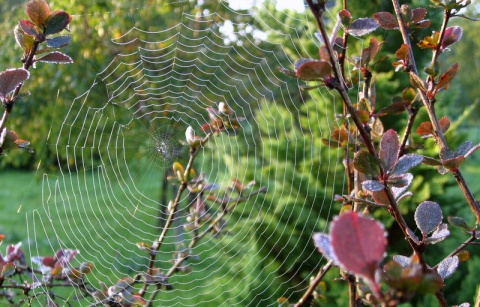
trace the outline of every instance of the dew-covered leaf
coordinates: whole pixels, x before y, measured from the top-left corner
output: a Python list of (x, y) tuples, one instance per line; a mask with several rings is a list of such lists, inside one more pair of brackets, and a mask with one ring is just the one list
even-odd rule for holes
[(450, 216), (448, 217), (447, 218), (448, 222), (453, 226), (465, 229), (465, 230), (469, 230), (471, 229), (467, 223), (462, 217)]
[(56, 51), (55, 51), (35, 60), (38, 62), (52, 63), (59, 64), (68, 64), (73, 63), (73, 59), (68, 56), (60, 52)]
[[(300, 65), (295, 64), (295, 70), (296, 76), (300, 79), (307, 81), (320, 80), (331, 73), (332, 68), (330, 63), (326, 61), (320, 60), (310, 60), (308, 61), (302, 61), (302, 64)], [(304, 60), (306, 59), (301, 59)]]
[(32, 21), (27, 20), (20, 20), (19, 23), (20, 28), (22, 29), (25, 34), (32, 36), (37, 37), (39, 33), (38, 34), (36, 26), (31, 22)]
[(383, 136), (380, 143), (379, 157), (383, 164), (386, 170), (390, 170), (395, 164), (397, 160), (400, 148), (400, 144), (398, 135), (393, 129), (389, 129), (391, 130), (386, 131)]
[(48, 47), (53, 48), (60, 48), (64, 46), (65, 46), (71, 42), (71, 36), (67, 35), (62, 35), (64, 36), (57, 36), (53, 38), (49, 39), (46, 40), (47, 44)]
[(367, 175), (378, 176), (379, 172), (379, 167), (377, 159), (372, 155), (366, 151), (360, 151), (354, 155), (354, 166), (356, 170)]
[(348, 33), (354, 36), (362, 36), (370, 33), (377, 29), (379, 26), (378, 22), (375, 19), (371, 18), (361, 18), (356, 20), (351, 23), (348, 29)]
[(453, 256), (451, 257), (446, 258), (437, 266), (437, 271), (442, 278), (443, 279), (445, 279), (452, 275), (456, 270), (458, 266), (459, 262), (459, 260), (457, 256)]
[(71, 17), (67, 12), (59, 10), (54, 10), (56, 11), (51, 12), (46, 21), (45, 24), (46, 29), (45, 30), (45, 34), (48, 35), (58, 33), (64, 30), (68, 25), (70, 23)]
[(413, 179), (413, 175), (409, 173), (403, 173), (405, 174), (393, 175), (388, 178), (388, 185), (391, 187), (395, 187), (399, 188), (411, 186), (410, 185)]
[(480, 149), (480, 144), (478, 144), (474, 146), (470, 149), (468, 151), (464, 156), (465, 156), (465, 158), (469, 157), (469, 156), (479, 149)]
[(22, 68), (17, 69), (10, 69), (0, 72), (0, 99), (4, 99), (9, 93), (16, 89), (16, 87), (26, 80), (29, 76), (29, 72)]
[(331, 223), (330, 233), (333, 250), (339, 262), (346, 270), (364, 277), (372, 282), (375, 280), (375, 272), (385, 253), (387, 242), (383, 226), (378, 222), (370, 218), (359, 215), (357, 212), (350, 212), (342, 214)]
[(464, 155), (473, 147), (473, 143), (470, 141), (466, 141), (458, 147), (454, 154), (454, 156), (457, 156)]
[(394, 255), (393, 258), (393, 260), (397, 263), (403, 268), (404, 268), (410, 265), (411, 261), (411, 259), (412, 258), (401, 255)]
[(397, 162), (391, 172), (391, 174), (401, 174), (405, 173), (410, 169), (422, 163), (423, 159), (423, 155), (413, 154), (406, 154), (408, 155), (403, 155)]
[(315, 233), (313, 236), (314, 243), (315, 245), (319, 250), (327, 259), (332, 261), (334, 264), (338, 265), (338, 261), (336, 256), (331, 245), (330, 238), (327, 234), (323, 233)]
[(451, 26), (453, 27), (448, 27), (445, 31), (443, 39), (441, 43), (441, 50), (445, 50), (447, 47), (457, 42), (461, 39), (463, 32), (462, 28), (459, 26)]
[(441, 207), (437, 203), (430, 201), (423, 201), (417, 208), (415, 212), (414, 218), (417, 226), (420, 230), (424, 236), (425, 236), (433, 231), (441, 224), (443, 217)]
[(409, 173), (404, 173), (402, 179), (403, 177), (403, 180), (407, 181), (408, 184), (401, 186), (391, 186), (391, 189), (395, 199), (398, 200), (399, 200), (401, 196), (405, 194), (409, 187), (411, 182), (413, 181), (413, 174)]
[(367, 190), (371, 192), (375, 192), (383, 190), (385, 187), (386, 186), (382, 183), (378, 181), (374, 180), (367, 180), (363, 182), (362, 183), (363, 187)]
[(450, 231), (448, 229), (448, 225), (443, 223), (432, 233), (432, 235), (431, 236), (425, 239), (425, 243), (430, 244), (435, 244), (441, 241), (442, 241), (450, 235)]
[(373, 18), (378, 22), (379, 26), (383, 28), (388, 30), (393, 29), (397, 29), (399, 25), (398, 24), (397, 20), (393, 14), (389, 12), (378, 12), (373, 14)]
[(45, 24), (45, 22), (50, 14), (50, 10), (48, 5), (46, 1), (44, 0), (31, 0), (27, 3), (26, 8), (26, 12), (31, 21), (38, 26), (41, 26)]

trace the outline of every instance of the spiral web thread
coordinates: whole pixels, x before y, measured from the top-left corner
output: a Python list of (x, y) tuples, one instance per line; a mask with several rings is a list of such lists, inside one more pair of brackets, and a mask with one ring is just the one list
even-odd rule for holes
[[(320, 265), (321, 256), (315, 249), (311, 240), (307, 244), (295, 242), (299, 236), (310, 236), (316, 231), (329, 231), (319, 215), (328, 220), (339, 208), (333, 201), (334, 195), (343, 193), (333, 184), (343, 183), (342, 152), (323, 145), (319, 139), (328, 138), (337, 125), (328, 102), (336, 111), (341, 105), (333, 94), (324, 89), (314, 90), (315, 108), (304, 108), (305, 101), (298, 87), (300, 83), (278, 72), (277, 67), (292, 68), (295, 61), (302, 57), (318, 58), (317, 54), (309, 54), (301, 43), (287, 53), (280, 43), (268, 39), (266, 33), (252, 30), (257, 22), (290, 44), (305, 32), (318, 44), (312, 28), (303, 29), (308, 13), (283, 12), (280, 21), (278, 13), (262, 5), (246, 14), (233, 11), (226, 2), (219, 2), (216, 11), (203, 11), (201, 16), (179, 11), (178, 25), (166, 29), (142, 24), (142, 15), (161, 10), (162, 5), (183, 4), (179, 1), (137, 8), (125, 13), (136, 25), (128, 29), (116, 29), (119, 33), (105, 33), (112, 37), (110, 47), (116, 52), (111, 61), (98, 70), (89, 90), (72, 100), (70, 110), (53, 123), (47, 146), (58, 155), (58, 173), (43, 174), (43, 196), (41, 208), (27, 214), (30, 254), (53, 253), (60, 248), (79, 249), (75, 262), (91, 261), (96, 267), (85, 279), (95, 287), (101, 282), (113, 286), (119, 278), (146, 271), (149, 255), (136, 247), (137, 242), (152, 243), (159, 235), (165, 217), (160, 212), (174, 196), (172, 189), (162, 187), (174, 161), (186, 164), (188, 149), (180, 144), (189, 125), (201, 136), (201, 124), (209, 122), (207, 109), (225, 101), (244, 121), (236, 135), (225, 133), (212, 137), (197, 158), (195, 169), (220, 189), (204, 193), (222, 193), (234, 177), (244, 183), (255, 180), (256, 187), (265, 186), (268, 190), (267, 195), (256, 195), (225, 218), (228, 234), (205, 237), (191, 253), (196, 254), (187, 263), (194, 270), (187, 275), (177, 274), (169, 280), (176, 290), (161, 292), (156, 299), (158, 306), (260, 306), (275, 305), (276, 298), (302, 294), (308, 282), (297, 288), (298, 278), (308, 280), (311, 276), (291, 276), (293, 259), (299, 251), (308, 259), (318, 259), (311, 271), (314, 275)], [(178, 245), (190, 235), (183, 227), (188, 214), (189, 197), (185, 193), (181, 202), (182, 211), (177, 215), (164, 245), (157, 255), (155, 267), (168, 271), (173, 251), (184, 248)], [(282, 164), (275, 161), (288, 161), (301, 175), (296, 177)], [(267, 10), (271, 18), (268, 25), (257, 16), (260, 10)], [(243, 20), (239, 32), (229, 32), (237, 17)], [(299, 214), (313, 222), (314, 228), (297, 220)], [(301, 166), (303, 160), (316, 160), (315, 168)], [(279, 206), (276, 200), (295, 205), (296, 214), (290, 206)], [(126, 18), (110, 11), (106, 18)], [(300, 115), (310, 118), (307, 123), (296, 122)], [(306, 178), (312, 178), (318, 184), (310, 186)], [(220, 208), (211, 205), (212, 217)], [(267, 213), (285, 222), (277, 225), (275, 220)], [(229, 12), (229, 21), (218, 12)]]

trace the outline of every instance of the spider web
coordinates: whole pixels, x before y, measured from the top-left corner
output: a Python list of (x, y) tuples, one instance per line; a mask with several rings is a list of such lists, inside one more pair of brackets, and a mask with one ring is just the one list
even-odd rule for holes
[[(333, 200), (335, 194), (342, 194), (343, 181), (342, 152), (323, 145), (320, 138), (328, 138), (337, 125), (334, 112), (342, 107), (333, 94), (323, 89), (312, 91), (313, 107), (306, 107), (306, 95), (299, 90), (300, 83), (280, 73), (278, 67), (292, 68), (295, 61), (302, 57), (318, 58), (298, 41), (302, 35), (317, 43), (313, 28), (304, 28), (309, 13), (278, 12), (263, 3), (248, 11), (236, 12), (225, 2), (219, 2), (216, 11), (201, 10), (195, 15), (178, 10), (178, 23), (169, 29), (142, 23), (142, 16), (156, 11), (160, 19), (163, 6), (176, 5), (180, 8), (188, 2), (180, 1), (110, 12), (104, 18), (131, 18), (133, 26), (127, 29), (113, 29), (104, 35), (111, 38), (108, 50), (115, 50), (114, 56), (101, 67), (93, 66), (97, 73), (88, 90), (73, 99), (66, 114), (59, 114), (53, 124), (46, 146), (57, 155), (58, 172), (43, 174), (43, 196), (41, 208), (27, 214), (30, 254), (35, 255), (47, 249), (53, 254), (59, 248), (78, 249), (80, 253), (75, 260), (92, 262), (96, 267), (85, 279), (97, 288), (101, 282), (112, 286), (121, 278), (146, 271), (149, 255), (136, 247), (139, 242), (150, 243), (157, 239), (164, 225), (166, 207), (175, 192), (165, 180), (176, 160), (186, 165), (189, 150), (181, 144), (187, 127), (192, 126), (198, 135), (202, 134), (200, 127), (209, 121), (207, 107), (218, 108), (220, 102), (226, 102), (243, 121), (238, 133), (223, 133), (210, 139), (197, 158), (194, 168), (219, 189), (205, 192), (211, 195), (222, 194), (234, 178), (245, 183), (255, 180), (255, 187), (266, 186), (267, 194), (253, 196), (225, 219), (227, 232), (206, 236), (194, 249), (185, 269), (189, 274), (177, 274), (169, 279), (175, 290), (161, 292), (156, 299), (155, 306), (259, 306), (276, 305), (277, 298), (298, 296), (306, 290), (309, 278), (319, 269), (321, 257), (310, 240), (306, 242), (299, 237), (311, 238), (314, 231), (326, 231), (326, 222), (338, 209)], [(183, 227), (188, 217), (189, 196), (185, 193), (180, 203), (181, 208), (155, 261), (155, 267), (165, 271), (171, 266), (172, 254), (183, 250), (191, 232)], [(306, 269), (295, 260), (299, 252), (304, 262), (316, 263), (308, 268), (309, 274), (295, 274)], [(221, 209), (211, 204), (211, 215), (215, 216)], [(259, 12), (271, 16), (266, 24)], [(309, 118), (301, 123), (298, 118)], [(296, 169), (294, 174), (288, 165)], [(284, 45), (294, 46), (287, 50)]]

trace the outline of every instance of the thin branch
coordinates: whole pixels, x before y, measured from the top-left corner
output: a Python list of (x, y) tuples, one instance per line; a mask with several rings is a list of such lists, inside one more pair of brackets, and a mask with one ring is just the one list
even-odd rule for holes
[(316, 276), (310, 283), (310, 285), (306, 292), (304, 293), (302, 297), (294, 306), (295, 307), (299, 307), (303, 306), (309, 302), (311, 300), (313, 293), (318, 285), (320, 283), (324, 276), (332, 266), (334, 262), (330, 261), (328, 263), (321, 268), (320, 269)]

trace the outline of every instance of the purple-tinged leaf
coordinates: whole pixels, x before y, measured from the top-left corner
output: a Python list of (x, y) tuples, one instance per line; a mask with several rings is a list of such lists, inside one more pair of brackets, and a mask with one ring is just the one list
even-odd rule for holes
[(25, 34), (32, 36), (37, 37), (39, 34), (36, 27), (31, 21), (27, 20), (20, 20), (19, 23), (20, 28), (22, 29)]
[(437, 271), (442, 278), (443, 279), (445, 279), (452, 275), (456, 270), (458, 266), (459, 262), (459, 258), (457, 256), (453, 256), (451, 257), (446, 258), (437, 266)]
[(458, 147), (454, 154), (454, 156), (458, 156), (462, 155), (463, 156), (473, 147), (473, 143), (471, 141), (467, 141)]
[(471, 229), (465, 220), (461, 217), (449, 216), (447, 219), (450, 224), (456, 227), (462, 228), (469, 231)]
[(31, 0), (27, 3), (26, 8), (26, 12), (31, 21), (38, 26), (41, 26), (45, 24), (45, 22), (50, 14), (50, 10), (48, 5), (46, 1), (44, 0)]
[(321, 233), (315, 233), (313, 236), (314, 243), (315, 245), (319, 250), (327, 259), (332, 261), (335, 265), (338, 265), (338, 261), (336, 256), (333, 250), (331, 245), (330, 238), (327, 234)]
[(371, 192), (377, 192), (382, 190), (385, 189), (385, 185), (382, 183), (378, 181), (374, 180), (367, 180), (363, 182), (362, 183), (363, 187), (367, 190)]
[(279, 67), (278, 70), (283, 73), (291, 77), (296, 78), (297, 78), (296, 74), (294, 73), (296, 72), (288, 69), (282, 68), (284, 67)]
[(400, 148), (400, 144), (398, 134), (392, 129), (388, 129), (383, 136), (380, 143), (379, 157), (387, 171), (391, 169), (395, 164), (398, 158)]
[(375, 284), (375, 273), (379, 264), (384, 257), (387, 243), (383, 226), (378, 222), (370, 218), (359, 215), (357, 212), (349, 212), (341, 215), (332, 222), (330, 230), (331, 242), (334, 253), (342, 267), (351, 272), (367, 279), (371, 284)]
[(453, 26), (446, 29), (444, 35), (443, 39), (441, 43), (441, 49), (442, 51), (446, 49), (449, 46), (457, 42), (461, 39), (463, 32), (462, 28), (459, 26)]
[(373, 18), (377, 20), (378, 24), (383, 28), (389, 30), (393, 29), (397, 29), (399, 25), (398, 24), (397, 20), (393, 14), (389, 12), (378, 12), (374, 14), (373, 13)]
[(375, 177), (379, 175), (379, 167), (378, 163), (379, 163), (375, 157), (366, 151), (360, 151), (354, 155), (354, 166), (356, 170), (360, 172), (368, 175), (375, 176)]
[[(302, 80), (309, 81), (320, 80), (331, 73), (332, 68), (330, 63), (326, 61), (320, 60), (305, 59), (301, 59), (295, 63), (295, 72), (297, 77)], [(301, 61), (301, 63), (298, 62)]]
[(0, 275), (2, 278), (10, 276), (16, 273), (16, 268), (15, 264), (11, 262), (7, 262), (3, 267), (1, 271)]
[(47, 35), (54, 34), (58, 33), (62, 31), (67, 27), (71, 20), (71, 17), (67, 12), (59, 10), (54, 10), (56, 11), (51, 12), (47, 19), (45, 23), (45, 28), (46, 26), (45, 33)]
[(62, 35), (64, 36), (59, 36), (49, 39), (46, 40), (47, 44), (48, 47), (53, 48), (60, 48), (64, 46), (65, 46), (71, 42), (71, 36), (67, 35)]
[(0, 99), (4, 99), (8, 94), (14, 90), (23, 82), (29, 77), (29, 72), (22, 68), (18, 69), (9, 69), (0, 73)]
[(53, 63), (58, 64), (66, 64), (73, 63), (73, 60), (68, 56), (60, 52), (56, 51), (51, 53), (50, 53), (40, 58), (36, 59), (37, 62)]
[(424, 164), (432, 166), (440, 166), (442, 165), (441, 161), (438, 160), (427, 156), (424, 156), (424, 158), (422, 162)]
[(389, 176), (387, 184), (389, 185), (387, 186), (399, 188), (409, 187), (413, 179), (413, 175), (409, 173), (404, 173), (406, 174), (402, 174)]
[(443, 218), (441, 207), (437, 203), (430, 201), (423, 201), (417, 208), (415, 212), (414, 218), (417, 226), (425, 237), (428, 234), (435, 230), (441, 223)]
[(422, 163), (423, 159), (423, 155), (413, 154), (408, 154), (401, 157), (400, 158), (395, 165), (392, 171), (391, 170), (391, 174), (401, 174), (405, 173), (410, 169)]
[(407, 231), (409, 238), (415, 242), (415, 244), (420, 245), (421, 243), (420, 241), (415, 234), (410, 228), (407, 228)]
[(458, 72), (459, 67), (458, 63), (455, 63), (444, 73), (441, 75), (436, 86), (435, 85), (435, 89), (437, 92), (443, 89), (448, 89), (450, 83)]
[(443, 223), (432, 233), (432, 235), (424, 240), (425, 243), (430, 244), (435, 244), (441, 241), (442, 241), (450, 235), (450, 231), (448, 229), (448, 225)]
[(351, 23), (348, 29), (348, 33), (354, 36), (362, 36), (370, 33), (377, 29), (379, 26), (378, 22), (375, 19), (371, 18), (361, 18), (356, 20)]
[(405, 268), (409, 266), (411, 262), (412, 259), (409, 257), (404, 256), (400, 255), (394, 255), (393, 258), (393, 260), (397, 263), (403, 268)]
[(421, 21), (426, 15), (427, 14), (427, 10), (424, 8), (416, 8), (412, 10), (412, 22), (417, 23)]

